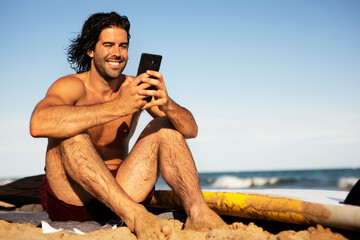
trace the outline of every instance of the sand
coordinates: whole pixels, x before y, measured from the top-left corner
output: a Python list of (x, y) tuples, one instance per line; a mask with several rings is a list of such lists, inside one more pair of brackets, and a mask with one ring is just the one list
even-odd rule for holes
[[(214, 230), (207, 232), (198, 232), (182, 230), (183, 223), (177, 220), (168, 220), (173, 229), (173, 232), (170, 239), (176, 239), (183, 240), (187, 239), (202, 240), (241, 240), (239, 239), (254, 240), (266, 239), (270, 240), (274, 239), (281, 240), (306, 240), (310, 239), (327, 240), (329, 239), (338, 240), (348, 239), (341, 234), (332, 232), (329, 228), (324, 228), (318, 224), (316, 227), (310, 227), (306, 230), (298, 231), (283, 231), (275, 235), (263, 230), (262, 228), (257, 226), (253, 223), (246, 225), (242, 223), (236, 222), (230, 225), (228, 230), (224, 231), (218, 230)], [(38, 228), (31, 224), (9, 223), (0, 219), (0, 240), (40, 240), (44, 239), (48, 240), (57, 239), (77, 239), (98, 240), (122, 239), (137, 240), (136, 236), (126, 227), (121, 227), (111, 230), (100, 230), (82, 235), (77, 234), (71, 235), (61, 232), (49, 234), (43, 234), (41, 228)]]

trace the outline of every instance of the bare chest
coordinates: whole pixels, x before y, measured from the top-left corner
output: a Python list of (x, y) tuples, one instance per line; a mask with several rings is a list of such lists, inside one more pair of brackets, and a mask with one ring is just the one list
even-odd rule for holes
[(139, 114), (133, 114), (135, 115), (130, 115), (110, 122), (105, 124), (101, 125), (88, 129), (88, 132), (92, 140), (93, 144), (97, 147), (121, 147), (121, 145), (127, 145), (135, 130), (139, 116), (136, 116)]
[[(96, 148), (112, 148), (116, 147), (119, 148), (126, 147), (136, 128), (140, 113), (136, 113), (131, 115), (125, 116), (107, 123), (97, 126), (88, 129), (88, 133), (91, 137), (92, 141)], [(105, 99), (97, 95), (93, 92), (87, 89), (87, 93), (85, 98), (81, 99), (76, 105), (86, 105), (91, 104), (106, 103), (107, 101), (111, 101), (117, 97), (118, 97), (118, 92), (113, 93), (111, 96)]]

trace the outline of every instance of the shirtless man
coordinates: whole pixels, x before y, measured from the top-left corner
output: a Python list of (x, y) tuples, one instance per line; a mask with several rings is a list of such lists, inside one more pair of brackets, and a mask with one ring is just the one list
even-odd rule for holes
[[(30, 123), (30, 132), (33, 137), (48, 137), (48, 146), (46, 156), (46, 174), (41, 189), (42, 204), (53, 220), (80, 220), (103, 219), (110, 212), (121, 218), (139, 239), (168, 239), (171, 233), (171, 227), (163, 220), (149, 213), (141, 203), (150, 198), (156, 181), (160, 173), (180, 199), (188, 216), (184, 229), (203, 230), (222, 228), (227, 226), (218, 215), (208, 208), (202, 194), (195, 165), (191, 154), (183, 138), (194, 138), (197, 134), (197, 125), (190, 111), (178, 105), (168, 96), (162, 74), (154, 71), (149, 71), (137, 77), (126, 76), (122, 74), (128, 59), (129, 34), (130, 24), (127, 18), (113, 12), (93, 14), (85, 23), (81, 33), (70, 45), (68, 58), (78, 73), (60, 78), (49, 88), (45, 98), (38, 103), (34, 110)], [(142, 110), (146, 110), (154, 118), (144, 130), (129, 154), (129, 141), (134, 132)], [(158, 90), (145, 90), (153, 84)], [(143, 99), (152, 96), (152, 101), (148, 103)]]

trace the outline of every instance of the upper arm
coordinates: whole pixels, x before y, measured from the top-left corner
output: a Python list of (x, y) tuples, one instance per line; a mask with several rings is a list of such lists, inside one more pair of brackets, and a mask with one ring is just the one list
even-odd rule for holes
[(86, 93), (85, 87), (82, 81), (78, 78), (72, 75), (70, 75), (59, 79), (51, 85), (44, 99), (41, 100), (36, 106), (32, 114), (30, 121), (30, 134), (35, 137), (46, 136), (48, 133), (47, 129), (52, 128), (43, 123), (46, 122), (50, 119), (55, 119), (54, 111), (49, 111), (50, 107), (57, 106), (71, 105), (75, 105), (77, 101), (84, 97)]

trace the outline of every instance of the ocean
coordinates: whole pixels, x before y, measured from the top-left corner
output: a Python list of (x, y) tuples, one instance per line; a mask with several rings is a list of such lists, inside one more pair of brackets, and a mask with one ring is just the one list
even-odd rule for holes
[[(327, 170), (321, 169), (313, 169), (311, 170), (301, 170), (279, 171), (265, 171), (233, 172), (199, 173), (200, 182), (202, 189), (226, 189), (230, 190), (241, 189), (273, 189), (277, 188), (284, 189), (307, 189), (330, 190), (337, 190), (348, 191), (360, 178), (360, 169), (331, 169)], [(156, 184), (156, 189), (170, 189), (161, 177)]]
[[(215, 172), (199, 173), (200, 182), (202, 189), (226, 189), (230, 190), (239, 189), (273, 189), (277, 188), (284, 189), (307, 189), (330, 190), (339, 190), (348, 191), (360, 178), (360, 168), (358, 169), (332, 169), (326, 170), (322, 169), (302, 170), (278, 171), (259, 171), (237, 172)], [(156, 184), (156, 189), (161, 189), (163, 190), (170, 189), (162, 178), (160, 177)], [(0, 185), (8, 183), (18, 179), (19, 178), (0, 178)]]

